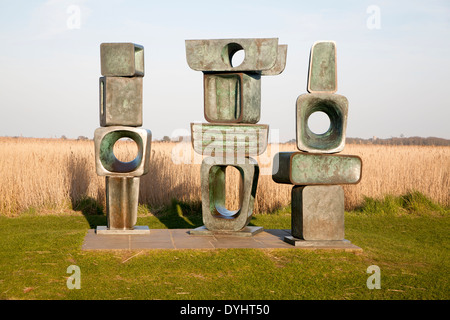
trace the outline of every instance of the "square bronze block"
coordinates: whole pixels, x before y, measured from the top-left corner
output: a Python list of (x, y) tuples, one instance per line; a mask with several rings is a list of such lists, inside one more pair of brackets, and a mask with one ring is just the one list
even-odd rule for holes
[(261, 76), (242, 73), (204, 73), (204, 114), (207, 121), (213, 123), (217, 122), (222, 123), (256, 123), (260, 120), (261, 98)]
[[(236, 163), (232, 161), (225, 161), (212, 157), (208, 157), (203, 160), (201, 167), (202, 216), (205, 227), (210, 231), (239, 231), (246, 227), (252, 216), (253, 209), (259, 175), (259, 167), (256, 161), (252, 158), (246, 158), (245, 163)], [(242, 184), (242, 191), (240, 195), (240, 208), (237, 210), (228, 210), (225, 205), (225, 193), (226, 187), (225, 174), (227, 166), (232, 166), (239, 170)]]
[(100, 45), (101, 65), (101, 74), (104, 76), (131, 77), (140, 76), (140, 77), (144, 76), (144, 48), (143, 46), (131, 43), (103, 43)]
[(126, 77), (100, 77), (100, 124), (102, 127), (113, 126), (128, 126), (137, 127), (142, 126), (143, 118), (142, 112), (143, 96), (143, 78), (139, 77), (134, 77), (130, 78)]
[(291, 195), (292, 199), (291, 204), (291, 229), (293, 237), (306, 240), (344, 240), (344, 192), (342, 186), (294, 186)]
[[(299, 96), (296, 103), (296, 134), (297, 146), (299, 150), (307, 152), (324, 153), (336, 153), (342, 151), (345, 145), (346, 132), (348, 108), (348, 101), (346, 97), (335, 94), (328, 94), (304, 94)], [(330, 125), (327, 131), (323, 133), (316, 133), (311, 130), (308, 124), (308, 120), (311, 115), (317, 112), (323, 112), (329, 117)]]
[(300, 152), (281, 152), (274, 155), (273, 168), (273, 172), (272, 179), (277, 183), (300, 185), (316, 185), (357, 184), (361, 180), (362, 170), (362, 161), (360, 157), (352, 155), (316, 154)]
[(269, 126), (262, 124), (227, 124), (191, 123), (191, 133), (192, 143), (194, 151), (205, 156), (226, 157), (231, 155), (237, 157), (256, 156), (264, 153), (267, 147)]
[[(136, 177), (144, 175), (148, 172), (149, 168), (151, 145), (151, 139), (152, 135), (150, 130), (146, 129), (120, 126), (113, 126), (111, 127), (101, 127), (96, 129), (94, 135), (96, 171), (99, 176), (132, 177)], [(138, 150), (136, 158), (129, 162), (123, 162), (117, 159), (113, 151), (115, 143), (122, 138), (127, 138), (131, 139), (136, 143)]]

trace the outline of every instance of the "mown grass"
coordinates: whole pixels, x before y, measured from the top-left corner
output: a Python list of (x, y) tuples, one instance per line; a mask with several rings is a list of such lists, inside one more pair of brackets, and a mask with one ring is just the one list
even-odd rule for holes
[[(425, 199), (418, 200), (420, 206), (412, 205), (410, 199), (420, 199), (420, 195), (412, 195), (375, 201), (366, 199), (366, 205), (355, 211), (346, 213), (346, 238), (365, 250), (361, 253), (324, 250), (273, 249), (169, 250), (145, 250), (81, 251), (86, 230), (105, 223), (105, 215), (84, 215), (80, 212), (43, 216), (31, 213), (14, 218), (0, 217), (0, 298), (5, 299), (100, 300), (104, 299), (121, 300), (159, 299), (168, 300), (223, 300), (246, 299), (266, 300), (329, 299), (369, 299), (404, 300), (420, 299), (449, 300), (449, 243), (450, 211)], [(145, 208), (140, 207), (139, 225), (147, 225), (151, 228), (193, 228), (202, 225), (199, 204), (188, 205), (174, 201), (170, 207), (155, 216), (146, 214)], [(257, 214), (250, 223), (268, 228), (290, 229), (290, 209), (286, 208), (273, 214)], [(370, 275), (366, 271), (370, 265), (379, 265), (381, 272), (381, 289), (369, 290), (365, 284)], [(75, 264), (81, 268), (81, 289), (68, 289), (66, 283), (69, 275), (66, 268)]]

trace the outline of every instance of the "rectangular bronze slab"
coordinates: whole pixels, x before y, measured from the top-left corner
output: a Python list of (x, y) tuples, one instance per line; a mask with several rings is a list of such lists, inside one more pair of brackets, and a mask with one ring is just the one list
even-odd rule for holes
[[(264, 70), (268, 70), (275, 66), (278, 56), (278, 38), (251, 38), (247, 39), (222, 39), (200, 40), (185, 40), (187, 62), (190, 68), (197, 71), (218, 72), (228, 71), (239, 72), (260, 72)], [(245, 54), (245, 59), (239, 66), (233, 66), (231, 62), (232, 55), (239, 50), (244, 50)]]
[(106, 186), (106, 202), (107, 224), (107, 229), (111, 230), (130, 230), (135, 226), (137, 219), (137, 214), (140, 177), (115, 177), (107, 176), (105, 184)]
[(337, 91), (337, 81), (336, 58), (336, 44), (332, 41), (321, 41), (314, 43), (311, 50), (308, 82), (308, 92), (313, 93), (333, 93)]
[(193, 149), (199, 154), (211, 156), (223, 156), (233, 154), (233, 155), (254, 156), (262, 154), (266, 150), (268, 141), (268, 134), (269, 126), (264, 124), (211, 124), (191, 123), (191, 134)]
[(341, 155), (319, 154), (296, 152), (281, 152), (275, 155), (274, 160), (272, 177), (275, 182), (280, 183), (296, 185), (329, 185), (356, 184), (360, 181), (362, 172), (362, 161), (360, 157), (352, 155)]

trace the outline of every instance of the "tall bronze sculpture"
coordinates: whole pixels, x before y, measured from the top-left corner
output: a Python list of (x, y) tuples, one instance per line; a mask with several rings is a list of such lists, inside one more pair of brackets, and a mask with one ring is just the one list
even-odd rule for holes
[[(106, 181), (106, 202), (107, 226), (98, 226), (96, 232), (100, 234), (145, 234), (150, 232), (147, 226), (136, 226), (139, 191), (140, 176), (146, 175), (149, 169), (151, 142), (151, 131), (140, 127), (143, 121), (143, 88), (144, 66), (144, 47), (131, 43), (102, 43), (100, 47), (101, 64), (100, 93), (100, 128), (96, 129), (94, 136), (96, 171), (99, 176), (105, 176)], [(127, 138), (133, 140), (136, 144), (138, 149), (136, 158), (129, 162), (123, 162), (117, 159), (113, 149), (120, 138)]]
[[(259, 174), (259, 167), (257, 162), (252, 156), (260, 155), (266, 150), (268, 141), (268, 125), (259, 124), (261, 109), (261, 76), (278, 75), (285, 69), (287, 46), (278, 44), (278, 38), (255, 39), (185, 40), (188, 66), (194, 70), (203, 72), (204, 98), (204, 115), (208, 123), (191, 123), (192, 144), (195, 151), (204, 156), (201, 169), (202, 214), (204, 226), (191, 230), (190, 234), (199, 235), (224, 233), (242, 236), (251, 236), (263, 230), (263, 227), (250, 227), (248, 224), (252, 216)], [(240, 208), (236, 210), (228, 210), (225, 205), (226, 168), (234, 166), (239, 171), (243, 188), (240, 197)], [(245, 57), (239, 65), (233, 65), (233, 56), (240, 50), (244, 51)]]
[[(291, 236), (285, 237), (285, 241), (296, 246), (324, 245), (332, 243), (344, 246), (354, 246), (344, 239), (344, 192), (341, 184), (357, 184), (361, 180), (362, 166), (361, 158), (357, 156), (336, 154), (344, 150), (347, 124), (348, 101), (345, 97), (337, 94), (336, 43), (332, 41), (321, 41), (315, 43), (311, 49), (307, 93), (299, 96), (296, 103), (296, 141), (299, 152), (280, 152), (274, 156), (273, 173), (272, 177), (275, 182), (294, 185), (291, 194)], [(324, 112), (330, 120), (330, 127), (323, 133), (316, 133), (311, 130), (308, 124), (308, 120), (315, 112)]]

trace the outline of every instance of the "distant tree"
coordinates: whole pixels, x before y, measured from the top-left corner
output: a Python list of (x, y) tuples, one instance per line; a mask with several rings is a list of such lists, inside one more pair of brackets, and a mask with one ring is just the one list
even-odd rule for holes
[(367, 139), (355, 138), (351, 138), (346, 138), (346, 142), (350, 144), (363, 144), (386, 145), (419, 145), (442, 146), (450, 146), (450, 140), (441, 138), (433, 137), (429, 137), (425, 138), (421, 137), (403, 137), (399, 138), (393, 137), (386, 139), (378, 139), (374, 140), (373, 138)]
[(77, 140), (89, 140), (87, 137), (83, 136), (78, 136)]
[(169, 136), (164, 136), (162, 140), (164, 142), (170, 142), (171, 140)]

